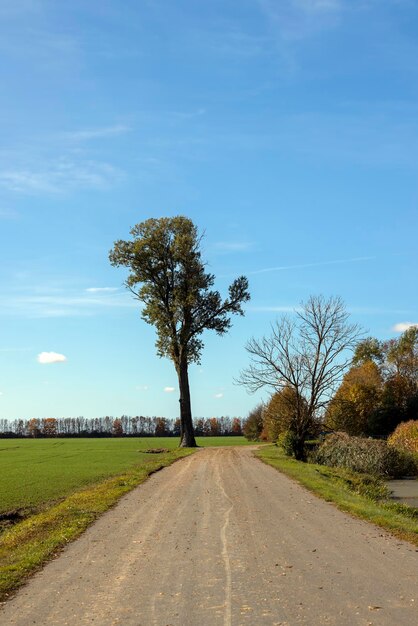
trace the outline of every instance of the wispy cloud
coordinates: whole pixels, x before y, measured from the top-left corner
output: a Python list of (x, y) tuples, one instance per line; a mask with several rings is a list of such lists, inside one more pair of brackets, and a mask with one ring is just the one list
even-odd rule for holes
[(115, 287), (92, 287), (86, 289), (86, 292), (93, 293), (112, 292), (118, 291), (119, 288)]
[(0, 17), (4, 18), (8, 18), (23, 15), (26, 17), (30, 14), (34, 12), (38, 12), (41, 8), (42, 4), (42, 0), (3, 0), (0, 4)]
[(241, 252), (246, 251), (251, 249), (255, 246), (252, 242), (244, 241), (219, 241), (214, 244), (214, 248), (220, 251), (225, 252)]
[(42, 352), (37, 356), (37, 361), (41, 364), (48, 364), (59, 363), (67, 361), (67, 357), (62, 354), (54, 352)]
[(248, 272), (246, 273), (250, 275), (254, 275), (272, 272), (284, 271), (288, 270), (310, 268), (343, 264), (347, 264), (361, 262), (371, 261), (377, 258), (374, 256), (366, 256), (362, 257), (356, 257), (345, 259), (341, 259), (308, 263), (289, 265), (278, 266), (259, 269)]
[(296, 305), (295, 306), (281, 305), (270, 305), (272, 306), (266, 305), (268, 306), (247, 306), (246, 310), (254, 312), (272, 312), (291, 313), (302, 310), (300, 306)]
[(405, 331), (410, 329), (411, 328), (418, 328), (418, 322), (412, 323), (414, 322), (399, 322), (393, 326), (393, 330), (396, 332), (405, 332)]
[(118, 136), (127, 133), (132, 130), (129, 126), (118, 124), (112, 126), (97, 128), (93, 128), (81, 130), (76, 130), (62, 133), (62, 139), (76, 142), (107, 138), (114, 136)]
[(149, 387), (146, 385), (139, 385), (135, 387), (136, 390), (141, 391), (148, 391)]
[(124, 174), (121, 170), (107, 163), (88, 160), (76, 162), (63, 159), (55, 163), (51, 163), (43, 169), (6, 169), (0, 170), (0, 186), (10, 191), (27, 194), (58, 193), (78, 188), (92, 188), (104, 190), (122, 179)]
[(210, 31), (199, 31), (198, 36), (198, 45), (209, 48), (213, 54), (244, 61), (264, 54), (269, 51), (268, 38), (265, 36), (259, 36), (240, 30), (235, 23), (233, 27)]
[(278, 2), (275, 0), (258, 0), (259, 6), (280, 39), (284, 41), (295, 41), (307, 38), (320, 33), (324, 30), (334, 27), (339, 23), (341, 13), (345, 6), (343, 0), (281, 0)]
[(175, 387), (172, 387), (168, 386), (164, 388), (164, 392), (167, 393), (171, 393), (175, 391)]
[(214, 398), (218, 399), (223, 398), (224, 395), (221, 391), (220, 393), (216, 393), (214, 396)]
[(48, 318), (59, 317), (92, 316), (113, 308), (121, 308), (140, 307), (139, 303), (133, 300), (127, 292), (99, 292), (91, 294), (85, 291), (79, 292), (75, 290), (59, 290), (49, 294), (46, 290), (32, 288), (32, 292), (4, 295), (0, 297), (0, 315), (22, 316), (28, 318)]
[(12, 146), (3, 145), (0, 155), (0, 187), (12, 192), (31, 195), (64, 193), (79, 189), (91, 189), (106, 190), (125, 179), (125, 172), (107, 160), (111, 157), (97, 158), (97, 151), (88, 145), (89, 141), (116, 137), (131, 130), (129, 126), (120, 123), (102, 127), (82, 129), (58, 133), (47, 133), (30, 137), (21, 144), (15, 142)]
[(0, 209), (0, 219), (3, 220), (14, 220), (18, 218), (20, 214), (16, 211), (11, 209)]
[(168, 117), (172, 117), (175, 119), (183, 120), (187, 120), (203, 116), (207, 112), (205, 108), (202, 107), (198, 109), (193, 111), (167, 111), (164, 115)]

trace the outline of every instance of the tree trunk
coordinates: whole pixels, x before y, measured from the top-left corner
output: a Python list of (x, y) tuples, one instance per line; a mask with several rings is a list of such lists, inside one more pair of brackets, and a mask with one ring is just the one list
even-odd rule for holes
[(293, 450), (295, 458), (295, 459), (301, 461), (306, 462), (307, 458), (306, 455), (305, 442), (305, 438), (303, 437), (296, 437), (293, 446)]
[(177, 367), (176, 367), (178, 375), (180, 393), (180, 397), (179, 401), (180, 405), (180, 433), (181, 431), (180, 447), (197, 447), (195, 439), (192, 419), (191, 404), (189, 385), (187, 360), (182, 359)]

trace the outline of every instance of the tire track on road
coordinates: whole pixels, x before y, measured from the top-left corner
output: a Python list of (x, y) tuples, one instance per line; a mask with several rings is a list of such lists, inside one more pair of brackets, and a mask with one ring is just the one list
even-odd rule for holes
[(233, 502), (226, 492), (222, 480), (219, 459), (219, 453), (215, 459), (217, 463), (216, 467), (217, 483), (225, 499), (230, 502), (230, 507), (224, 512), (224, 524), (222, 525), (220, 533), (222, 549), (222, 556), (224, 563), (226, 580), (225, 583), (225, 605), (224, 626), (231, 626), (232, 622), (232, 582), (231, 565), (228, 548), (227, 533), (230, 521), (230, 516), (234, 506)]

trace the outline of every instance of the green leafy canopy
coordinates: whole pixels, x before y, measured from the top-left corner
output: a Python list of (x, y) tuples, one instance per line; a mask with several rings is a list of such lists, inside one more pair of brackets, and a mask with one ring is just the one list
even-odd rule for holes
[(231, 327), (230, 314), (243, 315), (242, 304), (250, 300), (247, 277), (240, 276), (229, 287), (229, 297), (223, 301), (219, 292), (212, 289), (215, 279), (214, 275), (206, 272), (200, 249), (201, 238), (196, 227), (189, 218), (182, 216), (170, 218), (149, 219), (134, 226), (131, 230), (132, 239), (128, 241), (120, 240), (116, 242), (109, 256), (112, 265), (130, 267), (130, 273), (125, 284), (144, 305), (141, 316), (146, 322), (155, 326), (157, 333), (156, 347), (159, 356), (167, 356), (177, 363), (183, 358), (188, 362), (199, 362), (203, 344), (200, 336), (205, 329), (213, 330), (221, 336)]

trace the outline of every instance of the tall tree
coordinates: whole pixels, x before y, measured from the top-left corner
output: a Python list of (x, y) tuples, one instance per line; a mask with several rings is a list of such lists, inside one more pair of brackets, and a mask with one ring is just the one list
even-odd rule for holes
[(132, 239), (128, 241), (118, 240), (109, 254), (111, 265), (129, 267), (130, 273), (125, 284), (139, 301), (144, 304), (141, 315), (146, 322), (155, 326), (157, 334), (156, 348), (159, 356), (170, 358), (173, 362), (178, 376), (180, 395), (180, 446), (185, 447), (196, 447), (193, 427), (189, 384), (188, 367), (191, 362), (199, 362), (204, 344), (200, 337), (205, 329), (213, 330), (221, 336), (231, 327), (230, 314), (243, 315), (242, 304), (250, 299), (247, 279), (242, 275), (229, 286), (229, 297), (223, 300), (218, 291), (213, 290), (215, 275), (206, 272), (200, 251), (201, 238), (196, 227), (189, 218), (180, 215), (172, 218), (149, 219), (134, 226), (131, 230)]
[(328, 406), (325, 417), (326, 425), (335, 430), (342, 430), (353, 436), (374, 436), (379, 434), (382, 420), (382, 413), (383, 379), (379, 368), (373, 360), (366, 360), (360, 364), (354, 366), (346, 373), (342, 382)]
[(276, 391), (282, 391), (286, 388), (292, 389), (294, 397), (294, 409), (289, 428), (292, 434), (294, 456), (300, 460), (305, 460), (305, 441), (315, 423), (316, 418), (322, 415), (351, 360), (347, 355), (348, 350), (353, 349), (359, 337), (360, 329), (357, 325), (349, 323), (349, 317), (341, 298), (311, 297), (295, 313), (295, 317), (284, 316), (272, 326), (272, 334), (259, 340), (251, 339), (246, 347), (251, 359), (250, 366), (241, 373), (240, 382), (253, 392), (265, 387), (269, 387)]
[[(418, 328), (411, 326), (399, 338), (382, 341), (369, 337), (358, 344), (354, 353), (353, 366), (335, 397), (330, 407), (331, 413), (337, 420), (339, 427), (350, 433), (357, 429), (359, 409), (362, 415), (361, 421), (365, 434), (375, 436), (385, 436), (392, 432), (400, 422), (416, 418), (418, 411)], [(347, 403), (340, 404), (342, 399), (347, 400), (347, 390), (353, 387), (353, 383), (359, 382), (359, 376), (363, 379), (362, 386), (364, 392), (367, 386), (370, 393), (373, 386), (381, 388), (381, 392), (367, 400), (365, 395), (362, 403), (360, 396), (351, 394), (351, 412)], [(371, 384), (374, 377), (376, 385)], [(381, 378), (380, 384), (376, 378)], [(366, 377), (369, 381), (365, 385)]]

